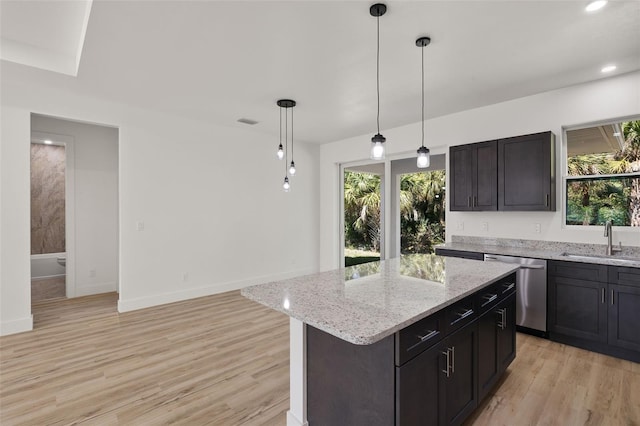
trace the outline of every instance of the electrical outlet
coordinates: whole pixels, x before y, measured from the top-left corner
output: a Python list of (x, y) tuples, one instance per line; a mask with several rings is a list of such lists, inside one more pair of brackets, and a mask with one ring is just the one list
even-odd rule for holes
[(541, 234), (541, 224), (539, 223), (535, 223), (534, 226), (534, 232), (539, 234), (540, 232)]
[(92, 278), (96, 277), (96, 270), (95, 268), (91, 268), (89, 271), (89, 274), (88, 274), (90, 278)]
[(487, 232), (488, 230), (488, 222), (482, 222), (482, 231)]
[(464, 230), (464, 223), (463, 221), (459, 221), (457, 224), (457, 230), (462, 230), (460, 231)]
[(144, 229), (144, 222), (142, 221), (137, 221), (136, 224), (136, 230), (139, 231), (143, 231)]
[(182, 280), (183, 282), (187, 282), (189, 279), (189, 274), (188, 272), (184, 272), (182, 275)]

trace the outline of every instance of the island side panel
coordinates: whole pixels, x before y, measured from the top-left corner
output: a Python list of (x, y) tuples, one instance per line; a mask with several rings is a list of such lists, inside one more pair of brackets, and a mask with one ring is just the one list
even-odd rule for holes
[(290, 408), (287, 414), (287, 426), (308, 426), (307, 415), (307, 358), (306, 325), (301, 321), (294, 318), (290, 318)]
[(379, 425), (383, 426), (394, 425), (395, 419), (394, 335), (389, 336), (380, 341), (370, 345), (354, 345), (308, 325), (307, 326), (307, 412), (309, 424), (314, 426), (333, 425), (353, 425), (358, 424), (374, 426)]

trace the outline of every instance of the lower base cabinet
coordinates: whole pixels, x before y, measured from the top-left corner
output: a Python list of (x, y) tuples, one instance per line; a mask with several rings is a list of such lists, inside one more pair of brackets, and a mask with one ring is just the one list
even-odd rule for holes
[[(515, 274), (503, 280), (379, 342), (365, 346), (353, 345), (307, 325), (307, 392), (309, 425), (317, 426), (328, 425), (409, 426), (460, 425), (470, 415), (499, 379), (515, 357)], [(511, 290), (502, 293), (503, 287)]]
[(460, 424), (477, 407), (477, 397), (475, 357), (478, 337), (477, 322), (474, 321), (449, 337), (439, 344), (424, 352), (404, 365), (396, 368), (396, 425), (439, 425)]
[(600, 265), (561, 261), (553, 261), (548, 263), (548, 289), (549, 293), (548, 320), (551, 340), (634, 361), (640, 363), (640, 333), (637, 328), (640, 323), (640, 269), (634, 268)]
[(509, 365), (515, 359), (516, 351), (515, 306), (515, 292), (504, 301), (481, 316), (478, 321), (478, 339), (479, 343), (478, 358), (478, 399), (483, 399), (495, 384)]

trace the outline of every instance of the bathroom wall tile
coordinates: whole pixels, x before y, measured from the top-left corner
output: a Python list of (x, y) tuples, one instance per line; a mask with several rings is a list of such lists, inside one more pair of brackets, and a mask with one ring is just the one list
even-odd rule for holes
[(31, 149), (31, 254), (57, 253), (66, 251), (65, 236), (65, 147), (59, 146), (32, 144)]

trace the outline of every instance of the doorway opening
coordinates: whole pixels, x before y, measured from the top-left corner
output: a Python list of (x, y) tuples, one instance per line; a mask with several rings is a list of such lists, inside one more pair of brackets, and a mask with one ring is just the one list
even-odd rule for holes
[(343, 177), (344, 200), (343, 204), (344, 234), (344, 266), (350, 266), (384, 259), (384, 219), (383, 197), (384, 179), (384, 162), (344, 168)]
[[(119, 271), (118, 248), (118, 128), (81, 122), (36, 114), (31, 114), (31, 287), (32, 305), (45, 301), (79, 297), (103, 293), (117, 292)], [(35, 327), (38, 319), (34, 315)]]

